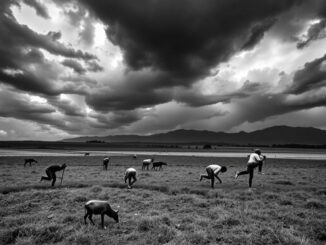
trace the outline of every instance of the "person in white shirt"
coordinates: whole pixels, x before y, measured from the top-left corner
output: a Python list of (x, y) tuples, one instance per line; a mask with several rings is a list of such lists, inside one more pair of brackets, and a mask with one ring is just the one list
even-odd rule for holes
[[(128, 189), (131, 189), (133, 184), (137, 181), (136, 174), (136, 170), (133, 168), (128, 168), (125, 173), (125, 177), (124, 179), (126, 184), (127, 182), (127, 178), (128, 180)], [(132, 179), (134, 180), (131, 180)]]
[(214, 184), (215, 176), (219, 181), (221, 183), (222, 183), (221, 179), (218, 176), (218, 175), (221, 171), (223, 173), (227, 171), (227, 168), (225, 166), (221, 166), (214, 164), (206, 167), (206, 169), (207, 175), (202, 175), (200, 176), (200, 180), (201, 182), (203, 178), (212, 180), (211, 181), (211, 188), (214, 188)]
[(258, 170), (260, 174), (262, 170), (262, 166), (263, 162), (266, 158), (266, 156), (262, 155), (260, 149), (256, 149), (254, 152), (249, 155), (249, 159), (247, 165), (247, 170), (243, 171), (237, 171), (235, 177), (236, 178), (241, 175), (249, 174), (249, 188), (253, 187), (252, 186), (252, 181), (254, 174), (254, 170), (258, 165)]

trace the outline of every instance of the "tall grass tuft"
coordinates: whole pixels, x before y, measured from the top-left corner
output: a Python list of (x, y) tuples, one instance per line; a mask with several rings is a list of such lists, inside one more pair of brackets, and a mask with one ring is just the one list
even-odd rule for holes
[(176, 233), (172, 227), (171, 226), (171, 221), (169, 217), (165, 216), (161, 217), (147, 217), (143, 218), (138, 222), (137, 227), (138, 232), (143, 233), (144, 233), (143, 237), (152, 244), (165, 244), (169, 242), (174, 239)]
[(306, 202), (305, 206), (306, 208), (315, 209), (323, 209), (325, 206), (320, 200), (316, 199), (308, 199)]
[(91, 188), (91, 192), (96, 193), (98, 193), (102, 191), (102, 187), (100, 186), (94, 186)]

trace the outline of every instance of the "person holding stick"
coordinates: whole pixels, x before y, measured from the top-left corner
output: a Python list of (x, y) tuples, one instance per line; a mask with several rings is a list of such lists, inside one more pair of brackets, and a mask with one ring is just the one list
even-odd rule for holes
[(236, 172), (235, 177), (236, 179), (241, 175), (249, 174), (249, 188), (253, 187), (252, 186), (252, 181), (254, 174), (254, 170), (258, 165), (258, 171), (261, 175), (262, 171), (262, 168), (263, 162), (266, 158), (266, 156), (262, 155), (260, 149), (255, 149), (254, 152), (249, 155), (249, 158), (247, 164), (247, 170), (241, 171), (242, 172), (238, 171)]
[[(45, 170), (47, 177), (42, 176), (40, 181), (45, 180), (52, 180), (52, 185), (53, 187), (56, 181), (56, 172), (63, 170), (63, 174), (64, 172), (64, 171), (67, 165), (65, 164), (64, 164), (60, 166), (58, 165), (53, 165), (49, 167)], [(62, 173), (61, 182), (62, 184), (63, 175)]]

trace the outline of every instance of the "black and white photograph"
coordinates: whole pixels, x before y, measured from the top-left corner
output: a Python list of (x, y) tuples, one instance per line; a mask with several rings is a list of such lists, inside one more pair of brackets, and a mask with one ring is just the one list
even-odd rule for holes
[(299, 245), (326, 245), (326, 0), (0, 0), (0, 244), (28, 245), (51, 244), (91, 245), (95, 244), (130, 245), (138, 244), (199, 245), (213, 244), (258, 245), (280, 244)]

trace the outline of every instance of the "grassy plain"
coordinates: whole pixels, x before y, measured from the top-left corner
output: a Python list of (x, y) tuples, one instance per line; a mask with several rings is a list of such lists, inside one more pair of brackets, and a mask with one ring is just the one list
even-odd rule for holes
[[(268, 159), (264, 168), (265, 175), (259, 175), (255, 173), (253, 190), (248, 190), (248, 176), (241, 176), (235, 181), (234, 172), (245, 168), (246, 158), (218, 158), (167, 156), (158, 156), (155, 160), (166, 161), (169, 165), (162, 171), (141, 171), (141, 161), (149, 156), (139, 156), (135, 161), (129, 156), (112, 156), (108, 171), (103, 171), (101, 166), (103, 157), (97, 156), (82, 157), (78, 156), (66, 157), (43, 156), (35, 157), (39, 164), (23, 168), (23, 157), (0, 157), (0, 244), (184, 244), (326, 244), (326, 162), (322, 161)], [(89, 199), (101, 199), (108, 200), (114, 209), (119, 209), (120, 219), (119, 225), (109, 217), (105, 218), (106, 230), (101, 229), (99, 216), (94, 216), (95, 226), (83, 224), (84, 204)], [(59, 186), (60, 178), (55, 188), (50, 188), (50, 182), (38, 182), (47, 165), (67, 163), (63, 184)], [(215, 188), (211, 190), (209, 180), (199, 181), (199, 175), (205, 172), (205, 167), (213, 163), (228, 166), (228, 171), (220, 176), (222, 184), (216, 183)], [(129, 190), (123, 182), (124, 172), (127, 167), (135, 167), (139, 175), (133, 189)]]

